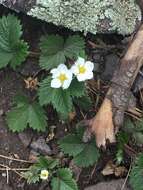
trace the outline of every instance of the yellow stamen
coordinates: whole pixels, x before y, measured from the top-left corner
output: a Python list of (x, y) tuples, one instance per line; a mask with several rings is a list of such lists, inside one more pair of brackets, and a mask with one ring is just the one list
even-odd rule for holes
[(86, 68), (83, 66), (79, 66), (79, 74), (84, 74), (86, 72)]
[(57, 78), (61, 81), (62, 84), (66, 79), (67, 81), (67, 78), (65, 74), (59, 74), (61, 75)]

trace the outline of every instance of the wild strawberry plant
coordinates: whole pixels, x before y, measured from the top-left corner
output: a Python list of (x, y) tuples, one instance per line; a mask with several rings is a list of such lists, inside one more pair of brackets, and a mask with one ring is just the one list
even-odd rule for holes
[[(46, 77), (40, 84), (39, 93), (38, 91), (39, 97), (39, 101), (42, 106), (48, 104), (52, 104), (55, 109), (60, 113), (67, 116), (74, 108), (73, 104), (73, 100), (75, 97), (78, 98), (86, 95), (85, 80), (93, 78), (93, 70), (94, 66), (92, 62), (88, 61), (85, 61), (85, 59), (80, 57), (81, 54), (83, 54), (85, 47), (84, 43), (84, 39), (78, 36), (72, 36), (65, 40), (61, 37), (52, 35), (47, 37), (42, 37), (40, 45), (41, 49), (40, 66), (44, 69), (50, 70), (51, 76)], [(72, 66), (70, 61), (70, 60), (72, 61)]]
[(143, 179), (142, 181), (143, 177), (143, 155), (142, 153), (138, 155), (132, 167), (130, 175), (130, 183), (133, 188), (133, 190), (142, 190), (143, 188)]
[(93, 139), (89, 142), (88, 143), (84, 143), (82, 139), (83, 137), (84, 130), (83, 127), (80, 127), (76, 129), (75, 133), (67, 135), (63, 139), (59, 141), (59, 146), (64, 153), (67, 154), (72, 157), (75, 164), (81, 167), (88, 167), (91, 165), (95, 164), (99, 158), (99, 152), (96, 146), (96, 144), (95, 139)]
[[(85, 42), (83, 38), (78, 35), (70, 36), (66, 39), (58, 35), (47, 35), (42, 37), (39, 46), (41, 52), (39, 58), (39, 64), (42, 70), (46, 71), (39, 85), (39, 88), (36, 95), (28, 97), (24, 95), (15, 97), (14, 106), (7, 114), (6, 118), (8, 126), (13, 132), (18, 132), (22, 131), (28, 127), (30, 127), (38, 131), (45, 131), (47, 126), (47, 118), (46, 113), (43, 107), (47, 106), (48, 104), (52, 104), (53, 108), (59, 113), (65, 117), (68, 117), (69, 113), (75, 110), (74, 104), (76, 104), (83, 107), (83, 109), (87, 110), (91, 104), (86, 88), (86, 81), (93, 78), (93, 74), (94, 64), (91, 62), (86, 60), (85, 49)], [(8, 65), (14, 69), (22, 64), (25, 60), (29, 53), (28, 50), (28, 45), (25, 41), (21, 39), (23, 34), (21, 22), (13, 15), (9, 15), (1, 18), (0, 21), (0, 68), (4, 68)], [(62, 168), (56, 159), (47, 159), (40, 157), (37, 163), (30, 167), (28, 171), (22, 174), (24, 178), (26, 178), (28, 183), (35, 183), (41, 180), (47, 180), (51, 185), (52, 190), (64, 190), (62, 189), (71, 190), (78, 190), (77, 184), (73, 178), (72, 173), (68, 168)], [(96, 147), (95, 140), (93, 140), (85, 145), (82, 141), (83, 130), (77, 130), (74, 134), (67, 136), (58, 143), (63, 152), (71, 156), (77, 165), (83, 167), (87, 167), (95, 163), (99, 157), (99, 153)], [(34, 88), (35, 92), (36, 88)]]
[(50, 185), (52, 190), (58, 190), (56, 189), (62, 190), (66, 189), (67, 190), (78, 190), (78, 187), (75, 180), (74, 180), (72, 172), (70, 169), (61, 167), (59, 161), (56, 159), (47, 158), (43, 157), (39, 157), (38, 161), (29, 168), (27, 172), (23, 172), (22, 175), (25, 178), (29, 184), (38, 182), (43, 180), (49, 182)]
[(39, 104), (38, 102), (34, 101), (30, 102), (30, 101), (27, 97), (23, 96), (18, 96), (15, 98), (15, 102), (14, 102), (16, 105), (11, 111), (7, 113), (7, 121), (9, 129), (10, 129), (14, 132), (19, 132), (24, 130), (28, 126), (38, 131), (45, 131), (47, 124), (47, 119), (46, 114), (44, 110)]
[(20, 23), (19, 19), (13, 15), (8, 14), (10, 15), (6, 16), (2, 16), (4, 17), (0, 18), (0, 68), (3, 68), (9, 64), (11, 68), (12, 67), (14, 69), (22, 63), (26, 58), (28, 54), (28, 45), (25, 41), (21, 39), (23, 33), (22, 30), (22, 26)]
[[(77, 35), (70, 36), (66, 39), (60, 36), (56, 35), (50, 35), (48, 36), (44, 36), (41, 38), (40, 47), (41, 51), (40, 58), (40, 64), (41, 68), (50, 71), (40, 83), (38, 93), (39, 103), (35, 100), (34, 102), (24, 101), (21, 99), (22, 102), (16, 102), (17, 105), (7, 114), (7, 121), (9, 128), (13, 131), (22, 131), (28, 126), (39, 131), (43, 131), (46, 126), (46, 118), (45, 113), (42, 107), (51, 103), (56, 110), (56, 111), (65, 117), (69, 116), (67, 115), (74, 110), (74, 104), (78, 98), (88, 97), (86, 90), (85, 83), (86, 80), (93, 78), (93, 68), (94, 66), (92, 62), (86, 60), (79, 56), (83, 55), (85, 58), (85, 43), (83, 38)], [(13, 68), (19, 65), (25, 60), (28, 53), (28, 47), (27, 43), (21, 40), (22, 32), (22, 27), (19, 20), (13, 15), (9, 15), (1, 18), (0, 39), (0, 53), (2, 54), (2, 58), (0, 61), (1, 68), (9, 64)]]
[(49, 36), (44, 36), (41, 38), (40, 47), (41, 50), (40, 63), (41, 68), (48, 70), (58, 66), (60, 64), (65, 63), (67, 58), (73, 59), (77, 59), (77, 57), (81, 54), (83, 54), (85, 46), (85, 42), (84, 42), (83, 38), (77, 35), (71, 36), (67, 39), (66, 40), (62, 37), (58, 35), (47, 35)]

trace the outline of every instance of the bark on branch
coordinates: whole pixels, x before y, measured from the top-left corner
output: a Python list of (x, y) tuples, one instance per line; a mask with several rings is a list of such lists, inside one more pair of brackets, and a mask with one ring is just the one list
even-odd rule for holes
[(143, 63), (143, 25), (141, 25), (126, 53), (122, 60), (120, 62), (120, 67), (115, 72), (113, 77), (111, 86), (108, 91), (104, 100), (98, 112), (94, 118), (90, 121), (90, 127), (91, 125), (90, 131), (95, 134), (96, 138), (97, 146), (105, 146), (106, 144), (106, 140), (108, 139), (111, 143), (115, 141), (115, 134), (123, 123), (124, 113), (128, 108), (130, 99), (132, 96), (132, 94), (130, 90), (135, 79), (139, 71), (139, 70)]

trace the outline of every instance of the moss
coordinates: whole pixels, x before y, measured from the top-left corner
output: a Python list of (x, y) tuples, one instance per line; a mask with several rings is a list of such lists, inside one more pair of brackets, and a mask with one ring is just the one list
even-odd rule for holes
[(66, 27), (75, 31), (82, 31), (85, 33), (90, 32), (96, 34), (102, 32), (111, 32), (116, 31), (123, 35), (132, 33), (135, 28), (137, 21), (141, 21), (141, 12), (137, 4), (135, 4), (134, 0), (37, 0), (37, 4), (28, 12), (28, 14), (36, 17), (43, 20), (54, 23), (56, 25), (61, 25)]

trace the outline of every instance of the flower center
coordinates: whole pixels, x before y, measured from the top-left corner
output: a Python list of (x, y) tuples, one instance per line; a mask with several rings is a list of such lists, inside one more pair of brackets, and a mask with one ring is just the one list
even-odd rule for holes
[(42, 176), (43, 177), (47, 177), (49, 175), (47, 173), (43, 173)]
[(83, 74), (87, 71), (86, 70), (84, 66), (79, 66), (79, 74)]
[(67, 81), (67, 78), (65, 74), (59, 74), (61, 75), (57, 78), (61, 81), (62, 84), (66, 79)]

